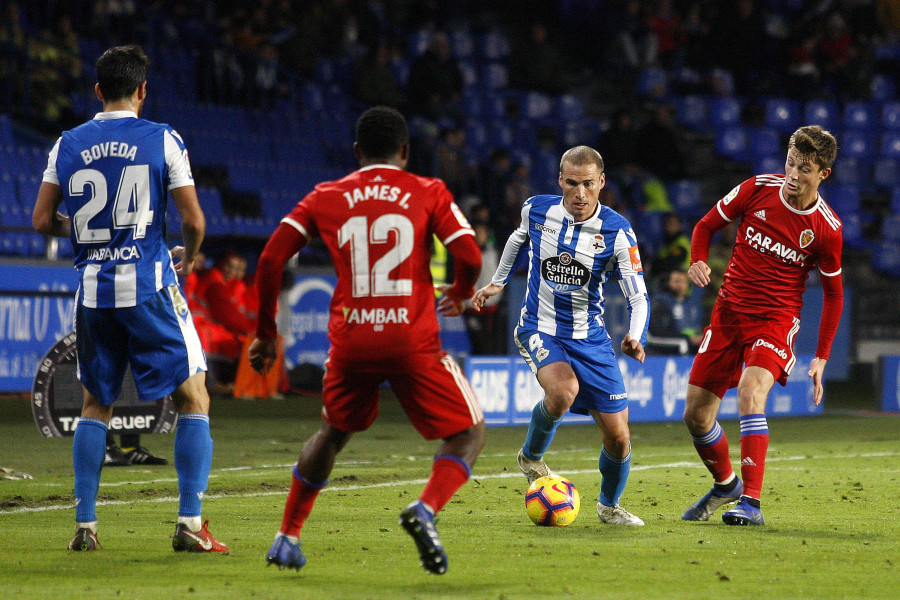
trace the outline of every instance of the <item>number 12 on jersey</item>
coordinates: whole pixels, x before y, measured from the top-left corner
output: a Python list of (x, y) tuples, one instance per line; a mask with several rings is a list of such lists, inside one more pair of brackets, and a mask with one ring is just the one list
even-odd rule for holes
[[(376, 217), (370, 225), (366, 216), (354, 216), (347, 220), (338, 231), (338, 246), (342, 247), (349, 243), (350, 247), (353, 288), (353, 297), (408, 296), (412, 294), (412, 279), (406, 278), (392, 279), (388, 276), (411, 255), (414, 247), (415, 233), (412, 222), (405, 215), (395, 214), (387, 214)], [(370, 265), (369, 250), (372, 245), (391, 244), (390, 234), (393, 230), (395, 235), (393, 246), (379, 259)]]

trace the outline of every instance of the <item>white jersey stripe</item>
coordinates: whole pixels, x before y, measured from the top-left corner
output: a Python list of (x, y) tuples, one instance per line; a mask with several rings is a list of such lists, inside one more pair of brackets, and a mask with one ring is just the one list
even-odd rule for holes
[(115, 308), (136, 306), (137, 292), (137, 271), (135, 263), (126, 263), (115, 266), (114, 286), (115, 292)]
[(800, 320), (796, 318), (793, 318), (794, 324), (788, 334), (787, 341), (787, 345), (791, 353), (791, 357), (785, 368), (786, 373), (790, 375), (797, 361), (793, 346), (794, 339), (800, 328)]
[(726, 215), (722, 209), (722, 204), (721, 199), (716, 205), (717, 210), (722, 218), (726, 220), (728, 222), (732, 222), (733, 220)]
[[(176, 308), (176, 315), (185, 345), (188, 361), (188, 370), (189, 376), (193, 376), (199, 372), (208, 370), (205, 355), (199, 337), (192, 319), (188, 312), (188, 318), (184, 319), (179, 316)], [(186, 302), (177, 286), (168, 286), (167, 290), (172, 302), (172, 307), (186, 306)]]
[(476, 395), (472, 389), (467, 379), (465, 378), (458, 365), (450, 356), (445, 355), (441, 361), (456, 383), (466, 401), (474, 425), (483, 420), (482, 410), (479, 403)]
[(97, 278), (97, 274), (100, 270), (100, 264), (89, 264), (85, 266), (82, 276), (83, 305), (92, 309), (97, 307), (97, 289), (98, 283)]
[(823, 215), (831, 227), (835, 230), (839, 229), (841, 225), (838, 219), (829, 206), (823, 202), (821, 200), (818, 205), (819, 212)]
[(284, 217), (281, 222), (293, 227), (304, 236), (308, 240), (312, 239), (310, 235), (304, 227), (294, 219), (288, 217)]

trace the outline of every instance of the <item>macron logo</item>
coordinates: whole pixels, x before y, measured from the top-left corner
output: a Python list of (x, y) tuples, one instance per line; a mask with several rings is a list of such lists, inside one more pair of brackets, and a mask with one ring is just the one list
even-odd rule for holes
[(754, 215), (760, 219), (764, 221), (766, 220), (766, 216), (764, 208), (763, 210), (755, 211)]

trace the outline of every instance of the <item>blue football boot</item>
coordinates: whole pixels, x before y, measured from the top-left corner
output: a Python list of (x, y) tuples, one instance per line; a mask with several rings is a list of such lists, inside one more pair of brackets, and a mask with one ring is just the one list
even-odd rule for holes
[(279, 569), (291, 568), (299, 571), (308, 561), (300, 549), (300, 543), (292, 544), (287, 537), (280, 533), (278, 533), (273, 544), (269, 550), (266, 558), (267, 566), (273, 564), (279, 565)]
[(735, 507), (723, 514), (723, 522), (729, 525), (764, 525), (764, 520), (760, 508), (754, 506), (749, 503), (748, 497), (744, 496), (740, 500)]

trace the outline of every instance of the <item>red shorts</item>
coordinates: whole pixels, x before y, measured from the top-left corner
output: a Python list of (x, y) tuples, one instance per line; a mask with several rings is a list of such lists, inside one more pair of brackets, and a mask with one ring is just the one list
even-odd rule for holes
[(744, 366), (757, 366), (769, 370), (777, 382), (784, 386), (796, 362), (793, 343), (800, 326), (800, 320), (795, 317), (777, 316), (771, 319), (740, 313), (717, 303), (713, 311), (710, 326), (705, 329), (703, 339), (692, 366), (689, 383), (712, 392), (721, 398), (728, 389), (737, 386)]
[(326, 364), (326, 371), (323, 382), (323, 418), (340, 431), (353, 432), (366, 430), (377, 417), (380, 385), (387, 380), (416, 430), (427, 440), (446, 438), (465, 430), (483, 420), (480, 404), (467, 379), (453, 358), (442, 352), (415, 355), (385, 363), (345, 364), (330, 360)]

